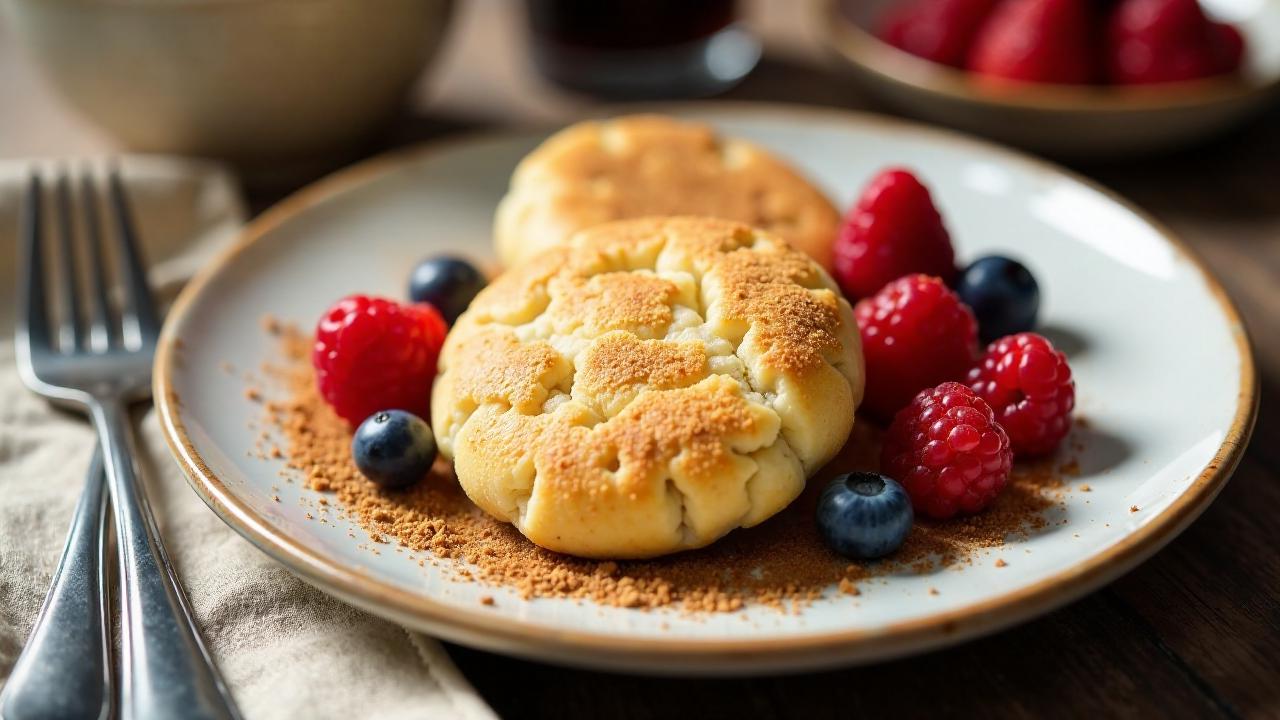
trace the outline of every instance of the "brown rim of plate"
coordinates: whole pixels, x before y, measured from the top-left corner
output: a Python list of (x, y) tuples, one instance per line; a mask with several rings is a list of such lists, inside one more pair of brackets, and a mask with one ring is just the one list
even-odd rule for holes
[(1231, 426), (1212, 460), (1168, 508), (1104, 551), (1035, 584), (957, 609), (877, 628), (759, 639), (662, 640), (548, 627), (500, 615), (479, 606), (474, 610), (446, 604), (371, 577), (357, 568), (341, 565), (279, 530), (233, 494), (209, 468), (185, 431), (171, 377), (179, 345), (176, 330), (204, 288), (235, 256), (298, 214), (389, 170), (442, 150), (493, 135), (480, 133), (444, 139), (374, 157), (322, 179), (288, 197), (245, 226), (236, 242), (189, 281), (172, 306), (160, 339), (154, 374), (154, 396), (164, 436), (191, 486), (224, 521), (272, 557), (312, 583), (365, 608), (417, 627), (430, 627), (455, 638), (465, 637), (475, 644), (532, 656), (590, 658), (619, 665), (665, 662), (674, 664), (721, 663), (725, 669), (827, 664), (902, 655), (1000, 629), (1065, 604), (1118, 577), (1159, 550), (1207, 507), (1229, 478), (1242, 457), (1257, 414), (1259, 392), (1249, 335), (1231, 299), (1203, 262), (1164, 226), (1106, 188), (1053, 164), (962, 134), (885, 117), (832, 109), (796, 107), (759, 103), (716, 102), (667, 105), (622, 106), (627, 112), (642, 108), (679, 115), (696, 110), (703, 118), (726, 114), (820, 119), (848, 122), (889, 132), (921, 135), (978, 149), (1045, 173), (1065, 176), (1097, 192), (1147, 222), (1200, 271), (1206, 285), (1228, 319), (1241, 361), (1237, 408)]
[(1271, 78), (1247, 80), (1236, 77), (1218, 77), (1146, 87), (1136, 86), (1120, 89), (1104, 86), (1078, 86), (1029, 83), (994, 83), (986, 87), (974, 82), (973, 74), (914, 56), (882, 41), (849, 17), (841, 8), (841, 0), (823, 0), (827, 20), (824, 33), (827, 44), (847, 62), (890, 83), (919, 91), (926, 91), (958, 101), (1000, 109), (1085, 114), (1138, 113), (1202, 107), (1220, 103), (1235, 102), (1280, 89), (1280, 75)]

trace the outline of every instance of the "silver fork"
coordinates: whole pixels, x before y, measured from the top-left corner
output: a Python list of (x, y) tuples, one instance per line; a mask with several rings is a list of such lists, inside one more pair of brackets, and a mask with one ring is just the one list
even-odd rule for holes
[[(84, 233), (73, 233), (66, 171), (60, 173), (57, 195), (61, 280), (55, 284), (63, 311), (55, 327), (47, 306), (52, 300), (46, 289), (43, 195), (39, 174), (32, 174), (24, 208), (25, 262), (21, 272), (16, 349), (19, 370), (28, 387), (57, 404), (75, 407), (88, 414), (98, 432), (117, 536), (122, 621), (120, 715), (125, 720), (240, 717), (198, 633), (187, 600), (163, 546), (133, 461), (134, 448), (128, 408), (150, 397), (152, 359), (160, 329), (119, 172), (113, 167), (108, 171), (106, 199), (114, 233), (103, 233), (97, 210), (98, 192), (91, 172), (83, 174), (81, 198)], [(122, 296), (119, 312), (113, 312), (104, 266), (103, 237), (114, 236)], [(40, 667), (20, 678), (32, 685), (28, 692), (67, 692), (57, 667)], [(75, 235), (88, 247), (88, 298), (78, 285)], [(70, 633), (33, 633), (33, 641), (61, 643)], [(89, 306), (89, 318), (82, 318), (81, 306)]]
[(7, 720), (51, 720), (55, 718), (109, 719), (113, 703), (109, 645), (110, 605), (106, 575), (106, 504), (100, 451), (95, 451), (83, 492), (77, 506), (62, 555), (36, 624), (0, 695), (0, 718)]

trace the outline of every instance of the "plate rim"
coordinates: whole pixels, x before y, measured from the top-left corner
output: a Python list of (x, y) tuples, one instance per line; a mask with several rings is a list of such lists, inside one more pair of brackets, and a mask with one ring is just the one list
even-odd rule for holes
[[(169, 311), (158, 344), (153, 375), (154, 400), (165, 440), (189, 485), (223, 521), (265, 553), (309, 583), (373, 612), (460, 642), (541, 659), (601, 663), (633, 669), (666, 664), (668, 673), (693, 664), (724, 671), (829, 665), (901, 656), (1003, 629), (1057, 608), (1098, 588), (1132, 569), (1172, 540), (1212, 502), (1240, 463), (1256, 420), (1260, 395), (1250, 335), (1232, 299), (1198, 254), (1155, 218), (1106, 187), (1046, 160), (961, 133), (877, 114), (830, 108), (769, 103), (719, 101), (643, 105), (646, 109), (678, 115), (824, 120), (958, 144), (1040, 172), (1059, 174), (1096, 192), (1145, 222), (1197, 269), (1226, 318), (1240, 358), (1240, 382), (1233, 420), (1213, 458), (1168, 508), (1106, 549), (1031, 585), (961, 607), (879, 627), (765, 638), (640, 638), (603, 632), (552, 628), (538, 622), (495, 614), (492, 610), (460, 608), (373, 578), (335, 561), (276, 528), (233, 494), (208, 466), (187, 433), (172, 376), (181, 351), (178, 331), (209, 283), (241, 253), (302, 212), (421, 159), (456, 147), (519, 134), (529, 128), (459, 133), (383, 153), (327, 175), (278, 202), (242, 228), (235, 240), (185, 285)], [(614, 108), (634, 112), (635, 104)]]

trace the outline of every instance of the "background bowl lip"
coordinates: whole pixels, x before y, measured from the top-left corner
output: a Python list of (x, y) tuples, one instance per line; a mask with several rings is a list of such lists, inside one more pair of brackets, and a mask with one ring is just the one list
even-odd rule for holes
[(806, 118), (847, 123), (916, 135), (978, 149), (1037, 171), (1055, 173), (1095, 191), (1148, 224), (1200, 273), (1210, 295), (1226, 317), (1240, 358), (1240, 377), (1235, 414), (1218, 450), (1196, 479), (1168, 508), (1107, 549), (1032, 585), (942, 613), (874, 628), (763, 638), (666, 639), (629, 637), (603, 632), (551, 628), (535, 622), (447, 604), (341, 565), (274, 527), (229, 489), (200, 456), (181, 419), (182, 407), (172, 379), (182, 351), (179, 329), (205, 287), (240, 254), (296, 215), (419, 159), (464, 144), (505, 137), (511, 132), (461, 134), (379, 155), (338, 171), (296, 192), (249, 223), (234, 243), (200, 271), (175, 300), (162, 332), (154, 368), (154, 398), (165, 441), (192, 488), (234, 530), (303, 579), (366, 610), (441, 636), (474, 645), (546, 660), (647, 671), (733, 673), (826, 666), (887, 659), (949, 644), (1002, 629), (1066, 604), (1118, 577), (1155, 553), (1193, 521), (1218, 494), (1242, 458), (1256, 419), (1259, 391), (1249, 334), (1231, 298), (1200, 258), (1161, 223), (1105, 187), (1048, 161), (957, 132), (870, 113), (779, 104), (722, 102), (621, 105), (620, 112), (663, 111), (678, 116), (758, 118)]
[(1093, 115), (1152, 112), (1198, 108), (1241, 101), (1280, 90), (1280, 72), (1269, 78), (1247, 78), (1224, 76), (1147, 86), (1116, 87), (1096, 85), (1080, 86), (1027, 83), (996, 84), (986, 88), (974, 82), (971, 73), (914, 56), (881, 40), (843, 13), (841, 0), (820, 0), (825, 7), (824, 37), (828, 46), (845, 60), (859, 69), (899, 86), (943, 96), (956, 101), (997, 109)]

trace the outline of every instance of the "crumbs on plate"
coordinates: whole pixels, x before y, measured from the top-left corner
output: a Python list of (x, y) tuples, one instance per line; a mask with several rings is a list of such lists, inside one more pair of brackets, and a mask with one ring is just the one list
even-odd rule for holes
[[(874, 468), (878, 463), (879, 430), (860, 420), (845, 447), (826, 469), (811, 479), (804, 494), (776, 516), (754, 528), (736, 530), (709, 547), (650, 560), (628, 561), (589, 560), (555, 553), (534, 545), (509, 524), (493, 519), (471, 503), (453, 479), (448, 461), (438, 460), (431, 476), (406, 490), (384, 490), (362, 477), (350, 457), (351, 430), (328, 406), (317, 392), (309, 359), (312, 338), (296, 328), (268, 318), (263, 324), (281, 343), (281, 358), (263, 368), (281, 394), (262, 402), (273, 437), (261, 436), (258, 457), (269, 458), (279, 442), (288, 466), (310, 489), (327, 494), (321, 504), (334, 504), (339, 515), (360, 524), (376, 543), (397, 542), (419, 563), (449, 568), (458, 577), (490, 586), (511, 589), (524, 598), (573, 598), (626, 608), (677, 608), (692, 612), (734, 612), (754, 603), (794, 613), (834, 588), (847, 597), (860, 595), (859, 584), (872, 577), (905, 572), (925, 574), (945, 567), (974, 563), (979, 550), (1002, 546), (1010, 537), (1027, 537), (1058, 523), (1049, 517), (1064, 506), (1065, 485), (1061, 469), (1050, 461), (1016, 465), (1006, 489), (983, 514), (939, 523), (919, 519), (901, 549), (890, 558), (872, 563), (854, 563), (829, 551), (820, 539), (813, 518), (818, 493), (840, 467)], [(494, 600), (486, 594), (479, 602), (488, 605)]]

